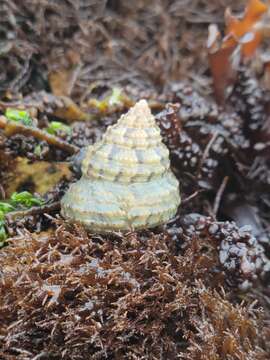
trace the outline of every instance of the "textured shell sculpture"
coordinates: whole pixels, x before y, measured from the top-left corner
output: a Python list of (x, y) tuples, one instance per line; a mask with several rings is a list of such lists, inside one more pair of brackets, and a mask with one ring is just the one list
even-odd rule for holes
[(146, 101), (141, 99), (134, 107), (121, 117), (115, 125), (109, 127), (101, 140), (88, 148), (82, 166), (82, 176), (80, 180), (72, 185), (62, 199), (61, 212), (64, 217), (74, 222), (82, 223), (89, 229), (96, 232), (121, 231), (153, 227), (166, 222), (174, 216), (180, 203), (179, 186), (178, 182), (170, 169), (169, 151), (162, 142), (160, 131)]

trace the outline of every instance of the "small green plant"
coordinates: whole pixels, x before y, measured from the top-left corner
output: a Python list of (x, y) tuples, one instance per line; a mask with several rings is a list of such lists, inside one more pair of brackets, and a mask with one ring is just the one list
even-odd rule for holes
[(3, 247), (7, 238), (7, 235), (5, 227), (5, 215), (10, 212), (14, 211), (19, 208), (28, 208), (34, 206), (40, 206), (44, 204), (44, 200), (36, 197), (29, 192), (28, 191), (24, 191), (19, 193), (18, 192), (14, 192), (11, 196), (9, 200), (0, 202), (0, 248)]
[(1, 216), (2, 212), (4, 214), (9, 212), (15, 209), (14, 208), (11, 204), (10, 204), (6, 202), (0, 202), (0, 218), (1, 220)]
[(42, 149), (40, 144), (39, 144), (35, 146), (34, 150), (34, 154), (37, 156), (41, 156)]
[(122, 89), (117, 87), (114, 87), (109, 95), (104, 98), (103, 100), (91, 99), (90, 101), (90, 105), (96, 108), (100, 111), (102, 112), (106, 112), (111, 107), (123, 104), (124, 100)]
[(107, 99), (109, 105), (111, 106), (118, 105), (122, 103), (122, 89), (117, 87), (114, 87), (111, 94)]
[(60, 122), (56, 121), (52, 121), (46, 129), (46, 130), (49, 134), (56, 135), (58, 131), (60, 131), (70, 135), (72, 130), (71, 131), (71, 127)]
[(14, 207), (8, 203), (4, 202), (0, 202), (0, 248), (4, 245), (5, 241), (7, 238), (7, 234), (5, 228), (5, 214), (15, 209), (14, 208)]
[(32, 120), (27, 111), (23, 110), (8, 108), (7, 108), (5, 112), (5, 116), (6, 116), (8, 120), (13, 120), (11, 121), (19, 122), (27, 126), (32, 126), (33, 124)]
[(5, 229), (4, 222), (3, 220), (0, 220), (0, 248), (3, 247), (7, 238), (7, 234)]
[(10, 203), (16, 207), (16, 206), (23, 205), (23, 206), (28, 208), (35, 205), (40, 206), (44, 204), (44, 202), (43, 200), (36, 197), (29, 192), (28, 191), (24, 191), (19, 193), (15, 192), (13, 193), (10, 199)]

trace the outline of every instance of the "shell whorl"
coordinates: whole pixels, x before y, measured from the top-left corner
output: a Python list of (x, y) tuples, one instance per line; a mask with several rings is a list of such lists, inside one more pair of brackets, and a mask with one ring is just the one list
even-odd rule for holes
[(87, 153), (83, 165), (83, 174), (90, 179), (100, 179), (122, 183), (139, 182), (145, 182), (158, 177), (165, 173), (169, 168), (169, 154), (168, 150), (161, 140), (160, 131), (146, 101), (141, 99), (136, 105), (120, 118), (116, 124), (108, 128), (101, 141), (92, 146)]
[(174, 215), (180, 202), (178, 183), (170, 169), (169, 152), (162, 141), (159, 128), (146, 101), (141, 99), (137, 104), (121, 117), (115, 125), (109, 127), (101, 140), (88, 148), (83, 163), (82, 170), (83, 176), (77, 183), (73, 184), (62, 200), (62, 215), (85, 224), (90, 228), (97, 231), (116, 230), (128, 230), (135, 228), (151, 227), (167, 221)]

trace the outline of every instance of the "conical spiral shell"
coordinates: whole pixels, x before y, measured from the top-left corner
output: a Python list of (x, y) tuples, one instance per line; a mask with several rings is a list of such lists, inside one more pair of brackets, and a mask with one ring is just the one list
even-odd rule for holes
[(109, 127), (101, 140), (87, 150), (82, 169), (83, 175), (79, 181), (72, 185), (62, 200), (62, 212), (63, 216), (77, 222), (84, 223), (91, 231), (103, 232), (117, 230), (128, 230), (151, 227), (161, 224), (169, 220), (175, 213), (180, 202), (178, 182), (170, 169), (169, 154), (168, 150), (162, 142), (159, 129), (146, 101), (141, 99), (127, 114), (121, 116), (115, 125)]

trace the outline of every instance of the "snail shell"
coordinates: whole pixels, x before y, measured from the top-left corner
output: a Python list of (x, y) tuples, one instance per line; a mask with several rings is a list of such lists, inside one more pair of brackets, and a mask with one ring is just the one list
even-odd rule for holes
[(61, 213), (66, 218), (83, 224), (92, 231), (101, 232), (123, 230), (129, 230), (152, 227), (165, 223), (174, 216), (180, 203), (179, 187), (178, 182), (170, 169), (169, 151), (162, 142), (160, 131), (146, 101), (141, 99), (134, 107), (121, 117), (115, 125), (109, 127), (101, 140), (88, 148), (82, 166), (82, 178), (77, 182), (73, 184), (64, 196), (61, 203)]

